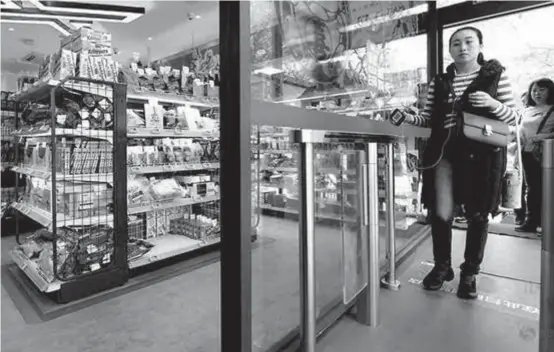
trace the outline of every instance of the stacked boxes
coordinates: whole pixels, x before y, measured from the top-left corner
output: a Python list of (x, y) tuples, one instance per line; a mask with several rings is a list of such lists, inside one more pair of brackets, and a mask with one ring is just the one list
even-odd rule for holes
[(184, 214), (189, 214), (190, 210), (188, 206), (179, 206), (181, 207), (169, 208), (171, 209), (152, 211), (147, 213), (146, 222), (146, 239), (154, 238), (166, 235), (168, 233), (175, 233), (171, 230), (173, 221), (179, 218), (183, 218)]
[(75, 73), (78, 77), (109, 81), (117, 81), (118, 67), (113, 58), (112, 39), (111, 34), (102, 32), (89, 28), (83, 27), (70, 36), (62, 39), (61, 46), (62, 53), (65, 51), (73, 53), (76, 57), (76, 65)]

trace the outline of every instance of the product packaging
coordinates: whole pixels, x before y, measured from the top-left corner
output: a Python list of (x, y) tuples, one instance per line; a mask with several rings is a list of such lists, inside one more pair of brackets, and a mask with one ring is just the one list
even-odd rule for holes
[(61, 44), (61, 48), (76, 52), (80, 52), (88, 50), (97, 49), (111, 48), (112, 44), (112, 36), (110, 33), (102, 32), (86, 27), (82, 27), (75, 32), (73, 34), (62, 39)]
[(146, 104), (144, 105), (146, 128), (163, 129), (163, 124), (164, 110), (162, 106), (158, 104)]
[(205, 97), (205, 84), (199, 79), (194, 79), (192, 86), (192, 95), (195, 97)]

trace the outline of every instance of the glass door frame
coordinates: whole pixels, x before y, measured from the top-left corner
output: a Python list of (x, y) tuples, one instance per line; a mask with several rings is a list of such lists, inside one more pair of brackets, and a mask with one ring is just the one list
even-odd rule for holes
[[(390, 125), (336, 115), (331, 113), (318, 112), (275, 104), (252, 101), (250, 89), (251, 67), (250, 42), (250, 1), (219, 1), (221, 80), (220, 92), (221, 110), (220, 141), (221, 155), (221, 226), (222, 230), (221, 259), (221, 352), (250, 352), (252, 348), (252, 317), (251, 208), (250, 134), (252, 125), (284, 126), (293, 128), (348, 132), (371, 131), (392, 135), (399, 134), (428, 136), (428, 130), (411, 127), (396, 128)], [(429, 78), (442, 70), (442, 28), (459, 24), (553, 4), (549, 1), (486, 2), (480, 3), (466, 2), (439, 9), (434, 1), (428, 1), (428, 12), (418, 15), (423, 28), (419, 28), (419, 34), (426, 33), (428, 37), (428, 72)], [(317, 324), (318, 336), (339, 318), (347, 313), (356, 301), (349, 306), (340, 305), (329, 311)], [(290, 345), (298, 344), (298, 334), (288, 337), (284, 342)]]

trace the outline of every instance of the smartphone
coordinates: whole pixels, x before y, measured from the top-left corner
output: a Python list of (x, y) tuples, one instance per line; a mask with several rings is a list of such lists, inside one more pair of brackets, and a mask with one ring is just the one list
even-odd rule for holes
[(399, 126), (403, 123), (406, 118), (405, 114), (401, 111), (399, 109), (395, 109), (392, 113), (390, 117), (391, 122), (395, 125), (398, 126)]

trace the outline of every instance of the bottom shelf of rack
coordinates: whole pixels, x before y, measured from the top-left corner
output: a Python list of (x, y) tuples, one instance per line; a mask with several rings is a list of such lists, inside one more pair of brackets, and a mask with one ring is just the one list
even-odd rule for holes
[(175, 235), (170, 234), (145, 240), (155, 246), (149, 251), (149, 252), (138, 258), (129, 262), (129, 268), (132, 269), (140, 267), (187, 253), (205, 246), (215, 244), (219, 242), (219, 238), (211, 240), (207, 242), (203, 242), (199, 240), (195, 240), (181, 235)]
[(57, 280), (50, 282), (46, 279), (46, 275), (42, 271), (38, 264), (33, 261), (25, 256), (21, 251), (15, 249), (10, 252), (11, 258), (16, 264), (27, 276), (35, 285), (41, 292), (51, 293), (52, 292), (59, 291), (61, 287), (61, 282)]

